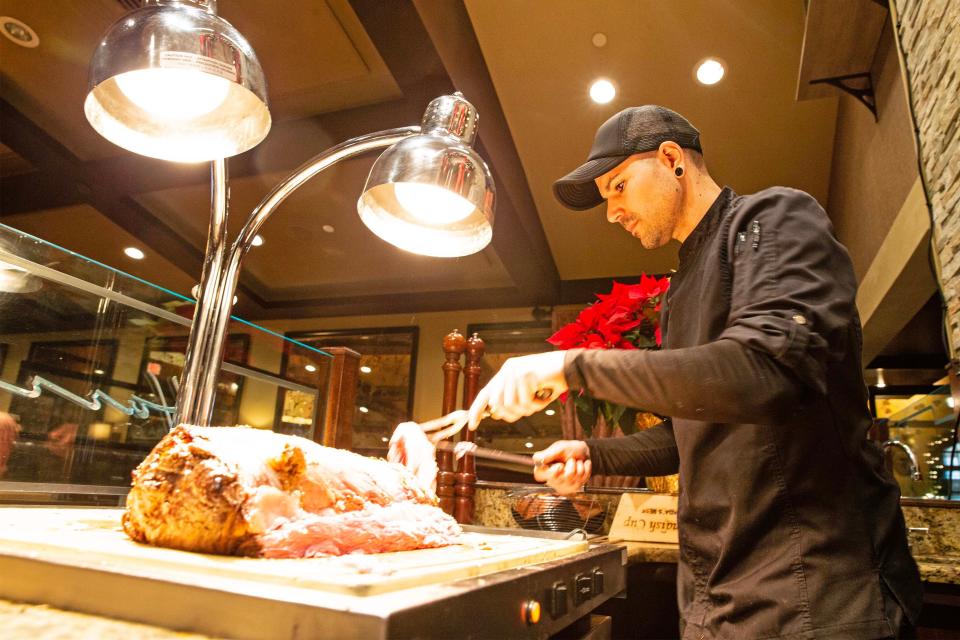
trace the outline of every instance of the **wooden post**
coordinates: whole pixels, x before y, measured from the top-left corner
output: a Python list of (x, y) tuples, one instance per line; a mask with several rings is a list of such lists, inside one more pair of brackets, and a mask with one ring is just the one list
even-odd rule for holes
[(317, 419), (314, 431), (314, 440), (325, 446), (346, 449), (352, 448), (352, 423), (355, 409), (359, 377), (360, 354), (348, 348), (342, 347), (330, 347), (323, 349), (334, 357), (329, 362), (330, 369), (325, 395), (320, 396), (321, 406), (317, 412)]
[[(471, 524), (473, 519), (475, 506), (475, 486), (477, 478), (476, 474), (475, 459), (473, 455), (465, 455), (459, 462), (457, 471), (455, 488), (456, 502), (454, 516), (460, 524)], [(484, 353), (485, 345), (482, 339), (475, 333), (467, 340), (466, 353), (466, 364), (464, 372), (463, 408), (468, 410), (479, 391), (479, 381), (481, 370), (480, 363)], [(474, 442), (476, 433), (465, 427), (461, 434), (463, 441)]]
[[(466, 342), (462, 334), (455, 329), (443, 339), (443, 349), (445, 356), (445, 361), (442, 366), (444, 383), (442, 405), (442, 415), (456, 410), (457, 391), (459, 384), (459, 376), (462, 369), (461, 358), (466, 346)], [(453, 454), (448, 451), (438, 451), (437, 458), (439, 470), (437, 480), (437, 493), (441, 508), (447, 513), (453, 515), (455, 507), (455, 477), (453, 463)]]

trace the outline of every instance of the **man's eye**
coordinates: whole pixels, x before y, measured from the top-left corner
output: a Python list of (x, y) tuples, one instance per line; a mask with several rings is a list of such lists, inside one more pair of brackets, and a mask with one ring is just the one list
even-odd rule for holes
[(614, 188), (618, 192), (622, 192), (624, 187), (624, 182), (622, 181), (616, 184)]

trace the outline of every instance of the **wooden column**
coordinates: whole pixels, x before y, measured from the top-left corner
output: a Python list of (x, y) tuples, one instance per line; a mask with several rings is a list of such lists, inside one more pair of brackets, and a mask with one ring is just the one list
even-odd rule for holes
[(360, 354), (348, 348), (342, 347), (330, 347), (323, 349), (333, 356), (330, 360), (326, 389), (321, 389), (319, 400), (322, 405), (318, 408), (314, 434), (314, 440), (325, 446), (346, 449), (352, 448), (352, 423), (355, 410), (359, 375)]
[[(460, 524), (471, 524), (473, 519), (475, 504), (475, 486), (477, 478), (474, 455), (465, 455), (459, 462), (457, 471), (455, 488), (456, 502), (454, 516)], [(481, 370), (480, 363), (484, 353), (485, 345), (482, 339), (475, 333), (467, 340), (466, 353), (466, 364), (464, 372), (463, 408), (468, 410), (479, 391), (479, 381)], [(462, 440), (470, 442), (475, 441), (475, 432), (465, 427), (460, 435)]]
[[(458, 330), (455, 329), (444, 338), (443, 345), (445, 361), (442, 366), (444, 383), (442, 405), (442, 414), (446, 414), (456, 410), (459, 376), (462, 369), (461, 360), (462, 355), (466, 348), (466, 340)], [(455, 477), (453, 463), (453, 454), (448, 451), (438, 451), (437, 458), (439, 468), (437, 480), (437, 493), (441, 508), (447, 513), (453, 515), (455, 507)]]

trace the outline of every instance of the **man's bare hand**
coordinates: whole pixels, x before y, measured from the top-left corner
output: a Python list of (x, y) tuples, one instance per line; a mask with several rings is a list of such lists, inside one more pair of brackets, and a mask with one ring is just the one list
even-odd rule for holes
[(553, 443), (545, 449), (534, 454), (532, 459), (539, 464), (534, 471), (535, 479), (546, 484), (562, 495), (568, 495), (580, 491), (590, 478), (592, 466), (589, 454), (589, 448), (585, 442), (578, 440), (562, 440)]
[(8, 413), (4, 412), (0, 412), (0, 477), (6, 473), (7, 465), (7, 461), (13, 449), (13, 445), (22, 429), (20, 424)]
[(66, 456), (70, 451), (75, 443), (79, 426), (77, 423), (63, 423), (48, 433), (46, 447), (50, 452), (62, 458)]
[[(484, 388), (480, 390), (469, 410), (468, 427), (474, 431), (488, 409), (492, 418), (512, 422), (541, 410), (568, 388), (564, 374), (564, 351), (553, 351), (508, 359), (497, 373)], [(538, 398), (537, 393), (548, 388), (552, 393), (548, 398)]]

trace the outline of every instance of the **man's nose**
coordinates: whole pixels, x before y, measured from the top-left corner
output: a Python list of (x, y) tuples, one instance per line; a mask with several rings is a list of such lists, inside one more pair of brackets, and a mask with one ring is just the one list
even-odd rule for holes
[(607, 220), (611, 223), (615, 223), (619, 222), (622, 217), (622, 209), (613, 203), (608, 201), (607, 210)]

